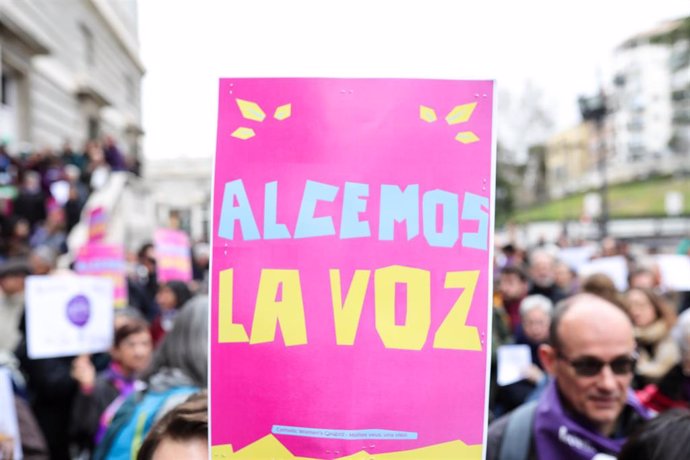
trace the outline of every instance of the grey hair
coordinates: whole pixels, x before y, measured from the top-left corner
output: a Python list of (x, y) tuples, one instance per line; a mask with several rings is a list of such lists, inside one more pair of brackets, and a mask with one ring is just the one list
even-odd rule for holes
[(541, 248), (533, 251), (529, 258), (530, 262), (529, 263), (530, 266), (534, 265), (534, 261), (541, 258), (544, 259), (548, 259), (549, 263), (555, 264), (557, 260), (556, 256), (551, 252), (543, 248)]
[(553, 309), (553, 302), (548, 298), (539, 294), (536, 294), (525, 297), (521, 303), (519, 309), (519, 313), (522, 318), (529, 312), (536, 308), (539, 309), (549, 316), (551, 316)]
[(185, 303), (176, 316), (173, 327), (166, 335), (154, 356), (153, 361), (145, 376), (148, 379), (164, 368), (179, 369), (199, 387), (206, 388), (208, 380), (208, 324), (209, 298), (205, 296), (196, 296)]

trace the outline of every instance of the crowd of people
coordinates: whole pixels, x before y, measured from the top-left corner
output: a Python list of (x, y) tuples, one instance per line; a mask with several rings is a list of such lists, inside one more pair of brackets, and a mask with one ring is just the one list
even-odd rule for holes
[(81, 151), (76, 151), (67, 141), (58, 153), (48, 148), (11, 156), (4, 145), (0, 144), (0, 240), (0, 261), (12, 257), (26, 257), (36, 248), (55, 257), (67, 251), (66, 238), (70, 231), (80, 220), (82, 210), (91, 192), (100, 188), (106, 183), (110, 172), (119, 171), (138, 172), (138, 168), (120, 149), (112, 137), (107, 136), (101, 141), (93, 140), (88, 142)]
[[(194, 279), (187, 282), (172, 280), (160, 283), (157, 278), (157, 264), (154, 245), (146, 242), (140, 249), (128, 269), (126, 284), (129, 295), (128, 307), (115, 310), (113, 343), (108, 352), (88, 355), (33, 359), (29, 355), (27, 346), (25, 296), (26, 278), (36, 272), (28, 257), (11, 257), (0, 263), (0, 369), (8, 369), (12, 377), (22, 452), (25, 459), (50, 459), (57, 460), (134, 458), (139, 446), (145, 443), (147, 432), (172, 408), (207, 388), (208, 246), (200, 243), (194, 246)], [(57, 269), (53, 260), (40, 273), (70, 275), (69, 271)], [(0, 441), (6, 447), (12, 440)], [(160, 448), (168, 446), (159, 439)]]
[[(0, 203), (0, 368), (10, 373), (20, 436), (17, 441), (0, 433), (0, 460), (10, 459), (14, 444), (20, 442), (23, 458), (63, 460), (135, 458), (207, 458), (208, 413), (207, 409), (208, 267), (210, 251), (207, 243), (197, 243), (192, 253), (193, 281), (158, 281), (155, 248), (151, 242), (140, 247), (137, 253), (128, 255), (127, 281), (128, 307), (116, 310), (112, 348), (104, 353), (33, 360), (28, 354), (24, 297), (26, 276), (56, 274), (57, 257), (66, 251), (66, 235), (78, 221), (89, 194), (103, 185), (109, 171), (132, 169), (111, 139), (89, 143), (83, 153), (75, 153), (67, 144), (59, 155), (44, 150), (16, 159), (0, 148), (0, 187), (16, 188), (16, 194), (3, 194)], [(595, 272), (584, 277), (564, 254), (567, 242), (524, 249), (509, 243), (495, 250), (492, 320), (492, 359), (489, 400), (487, 459), (665, 459), (690, 458), (690, 448), (668, 441), (670, 436), (686, 436), (690, 430), (690, 292), (669, 291), (650, 251), (632, 251), (629, 245), (608, 238), (600, 242), (591, 259), (621, 257), (626, 261), (627, 288), (623, 289), (608, 273)], [(498, 385), (499, 347), (525, 345), (531, 357), (517, 381)], [(690, 239), (680, 242), (676, 253), (690, 256)]]
[[(0, 459), (6, 460), (18, 442), (24, 459), (43, 459), (132, 458), (147, 433), (163, 414), (192, 395), (202, 394), (205, 400), (207, 353), (208, 278), (209, 248), (206, 243), (196, 243), (190, 256), (193, 263), (193, 279), (189, 282), (173, 280), (159, 281), (154, 243), (146, 243), (135, 253), (126, 253), (126, 286), (128, 307), (115, 311), (113, 345), (107, 353), (32, 360), (28, 353), (25, 287), (29, 275), (75, 274), (71, 270), (57, 269), (58, 258), (67, 252), (67, 238), (71, 230), (82, 218), (82, 212), (90, 195), (105, 185), (111, 172), (126, 171), (138, 174), (138, 166), (118, 148), (113, 138), (107, 136), (100, 140), (90, 141), (78, 152), (67, 142), (58, 153), (48, 148), (12, 156), (0, 144), (0, 325), (0, 369), (11, 375), (19, 433), (18, 441), (0, 432)], [(172, 441), (180, 437), (179, 426), (169, 420), (144, 458), (151, 458), (157, 448), (167, 448), (164, 430), (172, 429)], [(142, 425), (133, 422), (140, 420), (142, 411), (151, 417)]]
[[(597, 272), (580, 277), (575, 268), (559, 258), (563, 247), (544, 246), (525, 252), (508, 243), (497, 251), (494, 292), (490, 410), (487, 453), (488, 460), (523, 459), (673, 459), (690, 458), (690, 445), (673, 443), (673, 436), (682, 433), (685, 439), (690, 432), (690, 292), (670, 290), (663, 281), (657, 260), (646, 250), (635, 253), (626, 245), (607, 237), (590, 258), (623, 257), (628, 275), (626, 290), (615, 284), (613, 274)], [(531, 362), (522, 366), (520, 379), (513, 382), (497, 382), (500, 346), (527, 345), (531, 354)], [(677, 246), (676, 254), (690, 256), (690, 240), (686, 239)], [(675, 422), (674, 430), (661, 431)]]

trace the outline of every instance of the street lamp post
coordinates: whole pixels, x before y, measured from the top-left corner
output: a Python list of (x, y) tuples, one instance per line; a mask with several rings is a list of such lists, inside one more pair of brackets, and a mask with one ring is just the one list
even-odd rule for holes
[(602, 91), (598, 94), (590, 97), (582, 96), (578, 98), (578, 102), (581, 114), (584, 121), (593, 122), (597, 135), (597, 142), (596, 147), (597, 153), (598, 169), (602, 180), (600, 189), (601, 209), (599, 220), (599, 232), (600, 240), (608, 236), (608, 223), (609, 217), (608, 194), (607, 163), (607, 157), (604, 142), (604, 123), (607, 113), (606, 99)]

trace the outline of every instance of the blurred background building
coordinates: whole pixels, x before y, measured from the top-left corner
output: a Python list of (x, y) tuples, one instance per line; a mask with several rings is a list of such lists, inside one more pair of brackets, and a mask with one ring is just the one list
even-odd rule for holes
[(139, 163), (142, 155), (141, 84), (144, 67), (139, 55), (136, 0), (33, 1), (29, 0), (0, 0), (0, 48), (2, 71), (2, 99), (0, 107), (0, 138), (10, 152), (15, 153), (45, 147), (56, 148), (67, 142), (80, 149), (89, 139), (96, 139), (106, 134), (114, 137), (125, 152)]
[[(603, 82), (602, 89), (606, 103), (603, 132), (599, 134), (592, 130), (591, 123), (585, 120), (581, 125), (554, 134), (546, 142), (546, 163), (545, 174), (549, 198), (556, 198), (597, 187), (601, 181), (597, 169), (595, 146), (603, 144), (608, 165), (608, 179), (611, 184), (627, 182), (659, 175), (690, 171), (690, 39), (689, 28), (690, 18), (668, 22), (629, 38), (611, 53), (613, 76), (611, 81)], [(595, 137), (599, 135), (605, 137), (598, 142)]]
[(672, 172), (682, 165), (678, 161), (682, 155), (673, 155), (670, 146), (673, 131), (672, 88), (671, 83), (672, 71), (670, 59), (672, 46), (658, 39), (660, 35), (667, 34), (680, 25), (680, 21), (668, 23), (630, 38), (615, 51), (613, 60), (615, 76), (610, 89), (610, 123), (613, 127), (612, 135), (615, 147), (609, 160), (611, 164), (610, 180), (615, 183), (627, 181), (655, 174)]
[(3, 198), (11, 200), (23, 191), (26, 170), (38, 171), (44, 188), (66, 179), (66, 166), (76, 167), (82, 197), (88, 189), (88, 201), (79, 203), (82, 219), (67, 228), (67, 263), (87, 240), (88, 212), (99, 206), (109, 215), (106, 241), (122, 244), (131, 251), (151, 238), (156, 224), (151, 188), (140, 176), (144, 156), (141, 99), (141, 85), (145, 70), (140, 54), (138, 38), (138, 6), (136, 0), (0, 0), (0, 55), (2, 82), (0, 96), (0, 144), (3, 154), (15, 158), (2, 175)]
[[(2, 64), (2, 87), (0, 111), (0, 141), (11, 155), (20, 158), (43, 148), (56, 152), (68, 142), (73, 149), (81, 151), (87, 142), (112, 136), (134, 172), (143, 174), (143, 178), (118, 173), (112, 174), (110, 180), (92, 196), (86, 210), (98, 206), (109, 211), (111, 222), (109, 240), (125, 243), (133, 248), (144, 241), (155, 225), (176, 227), (187, 231), (194, 240), (208, 239), (212, 162), (210, 158), (155, 162), (145, 165), (142, 143), (141, 87), (145, 69), (139, 53), (137, 0), (0, 0), (0, 53)], [(69, 237), (70, 247), (79, 247), (86, 237), (86, 225), (78, 225)]]
[[(497, 226), (511, 222), (519, 224), (532, 242), (543, 237), (554, 240), (572, 227), (579, 237), (595, 238), (610, 227), (617, 238), (656, 238), (677, 239), (690, 232), (690, 16), (662, 23), (640, 32), (623, 41), (610, 53), (608, 77), (601, 77), (599, 94), (583, 95), (588, 102), (599, 100), (601, 117), (584, 116), (580, 124), (559, 132), (553, 132), (540, 143), (529, 145), (527, 158), (523, 164), (508, 161), (501, 172), (500, 148), (498, 178), (508, 182), (512, 189), (513, 207), (502, 212), (497, 205)], [(584, 202), (593, 203), (593, 197), (603, 211), (589, 212)], [(543, 110), (523, 104), (527, 114)]]
[(213, 162), (211, 158), (182, 158), (175, 161), (162, 160), (148, 161), (146, 169), (145, 178), (152, 191), (156, 217), (157, 221), (164, 225), (185, 230), (194, 241), (209, 241), (209, 235), (211, 212), (211, 172), (213, 168)]

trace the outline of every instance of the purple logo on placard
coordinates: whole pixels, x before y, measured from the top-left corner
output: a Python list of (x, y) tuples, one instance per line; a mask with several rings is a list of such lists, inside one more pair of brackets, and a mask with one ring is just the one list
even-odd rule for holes
[(87, 324), (90, 318), (90, 303), (87, 297), (81, 294), (72, 298), (67, 304), (66, 310), (67, 316), (71, 323), (72, 323), (78, 327), (82, 327)]

